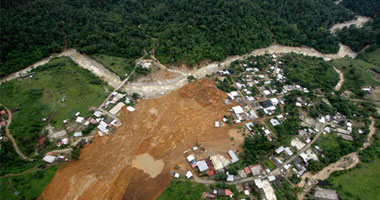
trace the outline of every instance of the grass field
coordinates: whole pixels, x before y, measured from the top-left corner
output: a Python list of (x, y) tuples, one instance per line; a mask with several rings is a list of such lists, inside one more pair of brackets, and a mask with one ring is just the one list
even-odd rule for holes
[[(54, 176), (55, 173), (59, 166), (55, 166), (45, 170), (17, 176), (1, 178), (0, 181), (0, 199), (9, 200), (20, 199), (24, 199), (31, 200), (37, 198), (48, 184)], [(15, 193), (15, 189), (19, 193), (17, 196)]]
[(207, 190), (206, 186), (202, 185), (202, 184), (184, 181), (171, 181), (171, 182), (169, 186), (161, 195), (158, 199), (159, 200), (166, 200), (170, 199), (171, 200), (185, 200), (200, 199), (203, 192)]
[(103, 55), (104, 54), (98, 54), (91, 56), (92, 58), (103, 65), (103, 66), (119, 76), (122, 80), (123, 79), (126, 77), (125, 74), (129, 74), (133, 71), (135, 63), (135, 61), (133, 60), (119, 57)]
[[(52, 60), (47, 64), (36, 69), (33, 78), (16, 79), (0, 85), (0, 95), (1, 103), (8, 107), (13, 112), (13, 117), (10, 129), (20, 148), (23, 152), (28, 154), (34, 151), (40, 132), (49, 122), (58, 130), (63, 128), (63, 119), (73, 118), (76, 112), (81, 112), (81, 116), (88, 117), (93, 113), (89, 109), (90, 106), (98, 107), (107, 96), (111, 88), (90, 72), (77, 66), (72, 60), (66, 57), (60, 57)], [(44, 117), (48, 119), (48, 122), (41, 121)], [(61, 101), (63, 96), (65, 96), (65, 102)]]
[(352, 169), (339, 175), (333, 176), (328, 179), (329, 183), (332, 184), (332, 188), (336, 189), (341, 199), (352, 199), (375, 200), (379, 200), (380, 198), (379, 193), (380, 195), (380, 159), (378, 156), (373, 163), (361, 163), (360, 166)]
[[(380, 48), (375, 51), (370, 53), (361, 53), (357, 58), (353, 60), (348, 58), (339, 59), (333, 61), (333, 65), (339, 69), (343, 71), (345, 78), (344, 87), (350, 90), (356, 94), (359, 94), (361, 90), (361, 87), (372, 85), (373, 86), (380, 86), (380, 57), (379, 59), (380, 52)], [(377, 76), (375, 72), (378, 72)]]

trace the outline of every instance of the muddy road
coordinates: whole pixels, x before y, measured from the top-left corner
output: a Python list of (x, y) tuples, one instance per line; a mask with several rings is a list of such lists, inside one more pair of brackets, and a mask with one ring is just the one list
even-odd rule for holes
[[(226, 95), (216, 88), (214, 81), (205, 79), (200, 82), (191, 83), (178, 90), (160, 98), (140, 100), (134, 112), (128, 113), (124, 108), (121, 118), (123, 125), (117, 129), (116, 133), (108, 137), (95, 138), (93, 143), (84, 147), (79, 160), (71, 162), (66, 166), (60, 168), (51, 182), (42, 194), (39, 199), (155, 199), (169, 185), (171, 178), (170, 171), (175, 169), (175, 165), (179, 167), (178, 171), (183, 173), (190, 169), (183, 152), (198, 144), (207, 150), (201, 154), (222, 154), (227, 156), (226, 150), (240, 148), (238, 142), (231, 141), (229, 132), (230, 127), (214, 128), (214, 121), (222, 119), (224, 115), (229, 114), (229, 108), (224, 102)], [(198, 150), (196, 154), (202, 152)]]
[[(187, 73), (186, 75), (192, 75), (198, 79), (212, 74), (225, 67), (230, 65), (233, 61), (246, 58), (250, 56), (256, 56), (263, 55), (267, 53), (272, 54), (282, 54), (293, 53), (305, 55), (315, 57), (320, 57), (327, 61), (329, 60), (342, 58), (348, 56), (354, 58), (358, 55), (354, 52), (347, 46), (340, 44), (340, 51), (336, 54), (323, 54), (319, 52), (312, 48), (306, 47), (292, 47), (275, 44), (265, 48), (257, 49), (250, 53), (239, 56), (232, 56), (228, 58), (221, 62), (215, 62), (206, 65), (200, 68)], [(154, 82), (150, 83), (145, 82), (143, 83), (130, 83), (123, 86), (122, 89), (123, 90), (130, 93), (138, 93), (145, 98), (156, 98), (182, 87), (188, 82), (186, 76), (183, 75), (176, 77), (171, 81), (167, 81), (163, 83)]]
[(78, 66), (88, 70), (100, 78), (114, 88), (118, 87), (121, 83), (121, 81), (119, 77), (118, 76), (107, 69), (102, 65), (89, 57), (86, 55), (81, 54), (74, 49), (68, 49), (58, 54), (54, 54), (35, 63), (22, 70), (18, 71), (0, 79), (0, 84), (2, 83), (19, 77), (19, 74), (27, 73), (33, 69), (48, 63), (51, 59), (58, 57), (66, 56), (72, 59)]
[(330, 31), (334, 34), (335, 34), (337, 30), (343, 29), (345, 27), (350, 27), (352, 25), (357, 25), (355, 26), (359, 28), (363, 27), (364, 24), (371, 20), (371, 18), (370, 17), (360, 16), (356, 16), (356, 18), (352, 20), (349, 21), (336, 24), (330, 28)]

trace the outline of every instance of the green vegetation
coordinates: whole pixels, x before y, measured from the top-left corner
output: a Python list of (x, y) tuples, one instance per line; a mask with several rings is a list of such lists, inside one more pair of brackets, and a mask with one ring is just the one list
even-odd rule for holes
[(262, 134), (256, 134), (255, 136), (251, 137), (245, 137), (243, 146), (244, 154), (243, 158), (246, 165), (255, 164), (260, 160), (262, 160), (265, 158), (267, 158), (270, 153), (270, 152), (274, 150), (274, 146), (273, 142), (271, 142)]
[(368, 45), (372, 45), (368, 50), (372, 50), (376, 49), (376, 47), (380, 45), (380, 1), (378, 0), (369, 1), (365, 0), (344, 0), (342, 3), (344, 6), (361, 15), (372, 17), (374, 21), (368, 22), (363, 28), (358, 28), (353, 25), (348, 28), (344, 28), (340, 31), (337, 32), (339, 39), (345, 44), (351, 47), (354, 51), (359, 52)]
[(288, 54), (281, 59), (284, 61), (284, 73), (288, 79), (289, 84), (298, 84), (309, 89), (313, 89), (320, 88), (325, 91), (329, 91), (333, 89), (338, 82), (339, 78), (338, 74), (330, 63), (323, 61), (324, 59), (305, 56), (294, 54)]
[(203, 0), (180, 0), (176, 1), (162, 0), (125, 1), (115, 0), (111, 2), (94, 0), (84, 1), (59, 1), (37, 0), (33, 1), (23, 0), (4, 0), (0, 7), (0, 33), (2, 42), (0, 46), (0, 77), (20, 69), (54, 52), (60, 52), (64, 47), (75, 48), (82, 52), (90, 55), (99, 54), (122, 57), (134, 60), (142, 56), (144, 47), (148, 52), (156, 46), (155, 53), (157, 58), (163, 63), (185, 63), (191, 65), (206, 59), (217, 60), (222, 60), (228, 55), (242, 54), (257, 48), (268, 46), (275, 41), (281, 44), (294, 46), (305, 45), (310, 46), (322, 52), (338, 52), (338, 39), (331, 34), (328, 29), (333, 24), (351, 19), (353, 15), (341, 5), (336, 5), (332, 0), (313, 0), (257, 1), (244, 0), (239, 1)]
[[(91, 106), (98, 106), (107, 96), (106, 88), (111, 88), (90, 72), (79, 67), (67, 57), (52, 59), (48, 64), (35, 69), (33, 78), (18, 79), (5, 83), (0, 86), (0, 98), (3, 104), (13, 111), (13, 119), (10, 127), (10, 131), (16, 140), (20, 150), (28, 155), (33, 152), (42, 129), (49, 123), (58, 130), (63, 128), (63, 119), (73, 119), (75, 112), (81, 112), (81, 116), (88, 117), (94, 112), (87, 109)], [(43, 122), (42, 118), (46, 118), (48, 122)], [(61, 101), (64, 96), (65, 98), (64, 102)]]
[[(10, 200), (17, 199), (27, 199), (29, 200), (36, 199), (41, 193), (54, 176), (55, 173), (59, 166), (54, 166), (41, 171), (37, 171), (23, 175), (8, 177), (0, 178), (0, 199), (5, 199)], [(16, 190), (19, 194), (17, 196), (15, 193)]]
[[(380, 191), (380, 174), (379, 168), (380, 164), (380, 143), (378, 139), (373, 145), (366, 149), (364, 154), (362, 153), (360, 154), (362, 163), (361, 163), (356, 167), (347, 171), (341, 171), (333, 173), (327, 181), (330, 183), (329, 188), (336, 189), (340, 198), (343, 199), (378, 199)], [(363, 155), (367, 157), (372, 159), (363, 159)]]
[(169, 186), (158, 198), (158, 200), (168, 200), (166, 199), (175, 200), (185, 200), (200, 199), (203, 192), (204, 192), (208, 189), (202, 184), (184, 181), (171, 181), (170, 185)]
[(362, 87), (367, 86), (376, 86), (380, 85), (380, 81), (377, 77), (380, 72), (380, 59), (379, 57), (380, 53), (380, 49), (369, 53), (365, 52), (361, 53), (357, 58), (353, 60), (348, 58), (345, 58), (333, 61), (333, 64), (344, 73), (345, 80), (343, 85), (345, 90), (346, 89), (351, 91), (355, 94), (359, 96), (363, 96), (368, 93), (361, 90)]
[(316, 142), (316, 146), (317, 144), (322, 150), (322, 152), (324, 156), (319, 156), (319, 158), (320, 162), (310, 162), (309, 166), (309, 170), (314, 173), (321, 170), (323, 167), (328, 165), (339, 160), (342, 156), (346, 155), (359, 149), (362, 144), (359, 140), (359, 142), (353, 142), (345, 140), (338, 136), (334, 134), (329, 134), (327, 135), (323, 135), (321, 136), (319, 141)]
[(132, 59), (128, 59), (120, 57), (114, 56), (109, 56), (101, 54), (96, 54), (90, 57), (92, 58), (100, 63), (106, 68), (118, 75), (121, 79), (123, 79), (127, 76), (124, 75), (127, 74), (129, 75), (133, 70), (135, 65), (135, 61)]

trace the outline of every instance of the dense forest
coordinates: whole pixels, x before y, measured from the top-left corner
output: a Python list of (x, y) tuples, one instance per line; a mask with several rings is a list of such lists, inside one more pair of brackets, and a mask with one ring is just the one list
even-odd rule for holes
[(356, 13), (360, 15), (371, 17), (373, 20), (365, 25), (365, 26), (361, 28), (357, 28), (356, 26), (352, 26), (348, 28), (345, 28), (338, 32), (338, 36), (343, 43), (351, 47), (355, 51), (360, 51), (364, 48), (368, 46), (371, 48), (368, 50), (375, 50), (380, 44), (380, 0), (370, 0), (372, 1), (364, 0), (343, 0), (342, 4)]
[(54, 52), (58, 52), (65, 48), (75, 48), (84, 53), (91, 55), (97, 53), (128, 58), (136, 58), (142, 55), (143, 49), (150, 50), (156, 47), (155, 54), (164, 63), (183, 63), (191, 65), (206, 59), (221, 60), (227, 56), (245, 53), (257, 48), (267, 46), (275, 42), (282, 44), (295, 46), (304, 45), (310, 46), (324, 53), (335, 53), (338, 49), (338, 39), (329, 33), (328, 28), (336, 23), (351, 19), (353, 15), (341, 5), (335, 5), (333, 0), (240, 0), (236, 1), (214, 0), (143, 0), (139, 1), (125, 0), (88, 0), (84, 1), (64, 0), (51, 1), (47, 0), (3, 0), (0, 6), (0, 38), (0, 77), (16, 71)]

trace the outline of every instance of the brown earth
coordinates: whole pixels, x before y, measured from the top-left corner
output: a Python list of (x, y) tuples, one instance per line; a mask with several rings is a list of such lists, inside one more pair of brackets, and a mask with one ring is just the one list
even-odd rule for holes
[[(193, 82), (174, 92), (157, 99), (141, 100), (136, 107), (136, 111), (129, 113), (124, 109), (121, 118), (123, 125), (117, 130), (115, 134), (108, 137), (96, 138), (93, 142), (82, 149), (80, 159), (60, 168), (51, 182), (38, 199), (152, 199), (157, 198), (169, 184), (171, 179), (170, 172), (175, 166), (190, 167), (186, 162), (184, 151), (194, 146), (197, 142), (207, 150), (201, 154), (225, 153), (228, 149), (239, 149), (238, 145), (230, 139), (229, 131), (230, 127), (214, 128), (214, 121), (221, 120), (224, 115), (228, 114), (229, 107), (224, 104), (225, 94), (217, 89), (213, 81), (204, 79), (199, 82)], [(132, 167), (132, 162), (139, 156), (146, 153), (150, 155), (144, 155), (148, 161), (140, 162), (164, 163), (161, 173), (153, 176), (143, 172), (153, 169), (139, 169)]]

